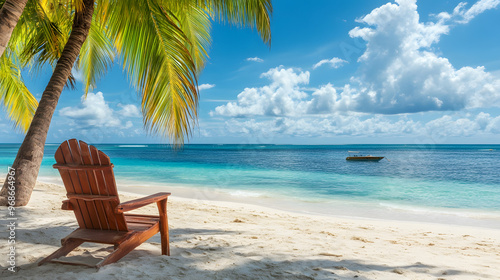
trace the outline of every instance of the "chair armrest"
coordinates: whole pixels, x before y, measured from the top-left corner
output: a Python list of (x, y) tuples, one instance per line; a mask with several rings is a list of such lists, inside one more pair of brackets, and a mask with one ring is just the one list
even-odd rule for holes
[(71, 200), (63, 200), (62, 202), (62, 206), (61, 209), (64, 210), (74, 210), (73, 206), (70, 201)]
[(163, 200), (167, 200), (171, 193), (164, 192), (160, 192), (149, 196), (133, 200), (119, 204), (116, 208), (114, 212), (118, 214), (139, 208), (152, 203), (158, 202)]

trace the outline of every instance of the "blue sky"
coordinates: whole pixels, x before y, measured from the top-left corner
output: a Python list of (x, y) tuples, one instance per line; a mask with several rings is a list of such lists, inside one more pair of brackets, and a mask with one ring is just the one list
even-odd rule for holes
[[(454, 143), (500, 143), (500, 37), (496, 26), (500, 26), (500, 0), (482, 0), (466, 3), (458, 1), (401, 0), (397, 1), (339, 1), (317, 0), (308, 5), (303, 1), (275, 0), (272, 24), (272, 45), (269, 49), (254, 30), (214, 23), (209, 60), (199, 79), (201, 94), (199, 110), (199, 122), (189, 143), (231, 143), (324, 144), (375, 143), (439, 144)], [(162, 143), (169, 141), (144, 131), (137, 94), (122, 72), (121, 66), (116, 64), (84, 100), (81, 84), (74, 90), (64, 90), (53, 119), (47, 142), (58, 143), (69, 138), (78, 138), (93, 143)], [(14, 129), (4, 113), (0, 115), (0, 143), (22, 142), (23, 135)], [(36, 76), (25, 75), (25, 81), (29, 89), (39, 98), (50, 77), (50, 70)]]

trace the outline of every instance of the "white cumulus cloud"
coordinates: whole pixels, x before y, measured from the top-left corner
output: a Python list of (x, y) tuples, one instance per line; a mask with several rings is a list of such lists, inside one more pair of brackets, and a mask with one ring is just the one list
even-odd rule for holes
[(249, 57), (251, 58), (247, 58), (246, 61), (247, 61), (260, 62), (258, 63), (264, 62), (264, 60), (258, 57)]
[[(458, 112), (478, 112), (477, 108), (500, 107), (500, 75), (487, 72), (484, 67), (454, 67), (447, 58), (437, 54), (433, 48), (443, 35), (448, 34), (453, 24), (460, 23), (464, 24), (484, 11), (497, 7), (498, 1), (479, 0), (468, 10), (463, 2), (450, 14), (445, 12), (438, 15), (433, 22), (421, 22), (415, 0), (398, 0), (379, 7), (356, 21), (363, 25), (350, 30), (349, 35), (354, 38), (362, 38), (366, 43), (366, 48), (358, 60), (360, 67), (348, 83), (339, 87), (329, 83), (315, 87), (308, 86), (311, 73), (299, 69), (278, 67), (263, 73), (260, 77), (269, 79), (269, 83), (261, 87), (246, 88), (239, 93), (236, 100), (217, 107), (210, 114), (214, 116), (234, 117), (226, 121), (226, 130), (231, 133), (246, 135), (264, 135), (268, 134), (311, 137), (349, 135), (367, 136), (374, 135), (397, 136), (411, 135), (425, 139), (444, 139), (448, 137), (475, 137), (479, 135), (494, 135), (500, 133), (500, 116), (492, 116), (487, 113), (462, 114)], [(451, 115), (446, 115), (423, 122), (414, 112), (449, 111)], [(335, 64), (333, 60), (322, 60), (312, 68), (317, 68), (324, 64)]]
[(365, 117), (367, 116), (356, 114), (337, 114), (322, 118), (305, 118), (283, 117), (267, 120), (259, 120), (255, 119), (243, 120), (234, 119), (226, 121), (226, 128), (232, 133), (254, 135), (260, 135), (268, 133), (272, 133), (281, 135), (311, 137), (322, 137), (348, 135), (362, 136), (379, 135), (395, 135), (420, 133), (423, 128), (421, 123), (410, 120), (402, 120), (392, 121), (381, 116)]
[(200, 91), (210, 89), (216, 86), (214, 85), (216, 84), (202, 84), (198, 86), (198, 90)]
[(119, 104), (116, 106), (121, 107), (121, 109), (118, 113), (124, 117), (140, 117), (142, 116), (138, 107), (132, 104), (122, 105), (123, 104)]
[(419, 19), (415, 0), (398, 0), (395, 5), (390, 3), (379, 7), (357, 21), (370, 27), (357, 27), (350, 31), (349, 35), (354, 38), (359, 37), (367, 42), (366, 50), (358, 60), (361, 64), (358, 76), (353, 78), (351, 85), (354, 90), (356, 104), (351, 109), (358, 111), (381, 113), (406, 113), (436, 110), (458, 110), (466, 108), (485, 107), (500, 104), (500, 82), (483, 67), (466, 67), (455, 69), (449, 60), (434, 53), (429, 47), (438, 42), (441, 36), (448, 33), (450, 28), (444, 21), (422, 23)]
[(331, 59), (324, 59), (313, 65), (313, 69), (315, 69), (319, 67), (324, 64), (329, 64), (330, 66), (331, 67), (337, 69), (335, 68), (340, 68), (343, 64), (348, 63), (346, 60), (341, 59), (337, 57), (335, 57)]
[(70, 131), (77, 129), (83, 134), (88, 133), (99, 133), (103, 135), (123, 133), (122, 129), (129, 129), (133, 127), (133, 121), (127, 120), (123, 125), (124, 118), (136, 118), (141, 116), (138, 108), (132, 104), (123, 105), (118, 103), (117, 107), (121, 110), (113, 110), (106, 101), (102, 92), (93, 93), (89, 92), (86, 97), (82, 96), (80, 105), (75, 107), (64, 107), (59, 112), (60, 116), (68, 118), (69, 120)]
[(466, 9), (467, 3), (462, 1), (454, 10), (452, 14), (445, 12), (439, 14), (438, 17), (444, 20), (453, 20), (459, 23), (467, 23), (480, 14), (488, 10), (496, 8), (500, 5), (500, 0), (480, 0), (474, 4), (468, 9)]
[[(355, 76), (351, 77), (350, 83), (339, 88), (329, 84), (321, 86), (308, 96), (298, 85), (309, 84), (310, 73), (291, 68), (287, 69), (281, 67), (272, 69), (261, 75), (270, 79), (271, 83), (267, 86), (256, 88), (247, 88), (239, 94), (236, 102), (231, 102), (216, 108), (211, 115), (236, 116), (295, 116), (309, 114), (330, 114), (340, 111), (345, 111), (384, 114), (412, 113), (430, 111), (455, 111), (466, 109), (500, 106), (500, 79), (490, 73), (483, 67), (464, 67), (456, 69), (447, 58), (438, 55), (430, 48), (439, 41), (441, 37), (450, 31), (450, 26), (445, 23), (443, 16), (436, 22), (420, 22), (415, 0), (397, 0), (396, 3), (387, 3), (356, 21), (367, 26), (353, 28), (348, 34), (354, 38), (360, 38), (366, 41), (366, 50), (358, 59), (360, 66)], [(484, 11), (495, 6), (496, 1), (479, 1), (467, 11), (475, 16)], [(338, 58), (318, 62), (315, 67), (328, 63), (340, 62)], [(463, 10), (462, 4), (454, 10)]]
[(128, 129), (129, 128), (133, 127), (133, 125), (132, 121), (127, 121), (124, 128)]
[(216, 107), (215, 112), (211, 112), (211, 115), (220, 115), (238, 117), (256, 115), (278, 116), (287, 115), (294, 115), (304, 111), (303, 107), (307, 104), (302, 100), (308, 95), (299, 89), (299, 85), (304, 84), (308, 84), (310, 75), (308, 71), (297, 73), (293, 68), (286, 69), (280, 66), (276, 68), (271, 69), (267, 72), (262, 74), (261, 77), (267, 78), (272, 81), (269, 85), (258, 88), (245, 88), (237, 97), (237, 102), (230, 102), (225, 105)]
[(304, 137), (323, 137), (342, 136), (346, 135), (371, 137), (384, 136), (406, 136), (418, 139), (425, 139), (429, 142), (438, 139), (444, 140), (449, 137), (470, 137), (480, 135), (489, 135), (500, 134), (500, 116), (494, 117), (482, 112), (465, 116), (453, 116), (445, 115), (426, 122), (416, 121), (407, 116), (400, 116), (396, 118), (380, 115), (370, 115), (359, 113), (335, 114), (324, 117), (284, 117), (261, 119), (257, 118), (243, 119), (230, 119), (225, 122), (226, 129), (229, 133), (246, 136), (265, 135), (280, 135)]
[(114, 112), (105, 101), (102, 92), (94, 93), (88, 93), (86, 98), (82, 95), (80, 107), (66, 107), (61, 109), (59, 113), (62, 116), (68, 117), (81, 125), (85, 127), (115, 127), (121, 125), (121, 121), (114, 113)]

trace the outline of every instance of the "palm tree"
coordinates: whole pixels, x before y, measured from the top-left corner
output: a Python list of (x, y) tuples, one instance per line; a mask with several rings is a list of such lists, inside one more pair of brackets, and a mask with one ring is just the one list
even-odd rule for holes
[[(145, 127), (154, 133), (169, 137), (175, 144), (181, 144), (189, 136), (197, 118), (198, 93), (197, 88), (197, 76), (201, 70), (207, 57), (207, 49), (210, 43), (211, 19), (216, 18), (241, 26), (255, 27), (265, 42), (270, 44), (270, 15), (272, 11), (271, 0), (147, 0), (143, 1), (125, 0), (82, 0), (82, 7), (75, 14), (69, 38), (55, 67), (54, 72), (43, 94), (29, 129), (12, 166), (16, 169), (16, 205), (21, 206), (28, 202), (35, 184), (42, 158), (45, 142), (51, 119), (64, 86), (70, 76), (73, 65), (78, 60), (76, 67), (81, 71), (84, 77), (86, 93), (102, 75), (113, 62), (115, 48), (130, 79), (137, 89), (142, 98), (142, 110)], [(46, 50), (43, 42), (34, 40), (26, 44), (31, 47), (22, 53), (31, 59), (43, 59), (38, 50)], [(5, 198), (8, 185), (5, 181), (1, 194)]]
[[(19, 21), (22, 20), (22, 14), (24, 14), (25, 7), (31, 7), (31, 12), (35, 11), (37, 6), (40, 8), (51, 6), (51, 10), (53, 10), (62, 4), (67, 6), (68, 4), (74, 7), (75, 11), (79, 11), (82, 7), (82, 0), (0, 0), (0, 58), (8, 47), (12, 34)], [(29, 23), (23, 27), (29, 26)], [(37, 14), (36, 17), (41, 15)]]
[(12, 33), (25, 7), (28, 0), (7, 0), (5, 1), (0, 1), (1, 6), (0, 13), (0, 58), (7, 47), (9, 41)]
[[(12, 47), (5, 49), (13, 30), (19, 19), (19, 16), (23, 9), (26, 1), (9, 1), (0, 0), (0, 96), (0, 101), (2, 101), (5, 108), (10, 119), (14, 122), (15, 126), (24, 132), (28, 129), (37, 106), (38, 102), (29, 91), (24, 84), (21, 74), (21, 69), (23, 68), (23, 64), (18, 53), (14, 51), (20, 43), (22, 37), (19, 33), (22, 28), (16, 29), (18, 34), (14, 33), (14, 37), (20, 38), (17, 40), (12, 40)], [(14, 3), (24, 2), (17, 5)], [(18, 7), (22, 4), (22, 8)]]
[[(38, 66), (45, 62), (55, 65), (55, 63), (60, 56), (68, 38), (71, 27), (71, 15), (65, 11), (57, 8), (55, 4), (62, 0), (30, 0), (27, 4), (17, 26), (12, 33), (13, 35), (8, 47), (0, 58), (0, 101), (2, 101), (10, 118), (18, 129), (24, 132), (28, 130), (30, 124), (33, 116), (38, 105), (37, 101), (25, 86), (21, 74), (21, 69), (27, 69), (31, 72), (36, 72)], [(32, 56), (26, 51), (35, 50), (39, 53), (37, 63), (32, 63)], [(34, 42), (43, 42), (43, 44), (35, 45)], [(0, 6), (5, 4), (0, 0)]]
[[(42, 95), (41, 99), (28, 130), (25, 138), (19, 150), (12, 167), (16, 170), (15, 182), (16, 194), (15, 206), (19, 206), (26, 205), (30, 198), (42, 159), (45, 142), (51, 119), (54, 112), (61, 93), (67, 81), (70, 76), (73, 65), (87, 36), (90, 26), (94, 9), (94, 0), (83, 0), (84, 8), (74, 13), (73, 26), (69, 38), (58, 60), (51, 78), (48, 85)], [(7, 195), (8, 185), (8, 181), (6, 179), (2, 191), (2, 196)]]

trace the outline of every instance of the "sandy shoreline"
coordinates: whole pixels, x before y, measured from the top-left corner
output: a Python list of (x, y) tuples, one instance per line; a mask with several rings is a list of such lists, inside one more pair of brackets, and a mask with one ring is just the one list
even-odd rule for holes
[[(18, 227), (16, 234), (17, 265), (21, 268), (17, 273), (8, 272), (6, 261), (2, 261), (1, 277), (16, 279), (114, 279), (118, 278), (173, 279), (350, 279), (459, 279), (497, 279), (500, 274), (500, 230), (461, 226), (456, 226), (411, 222), (352, 219), (297, 214), (258, 206), (226, 202), (204, 201), (172, 196), (168, 204), (172, 253), (170, 257), (160, 256), (159, 235), (153, 237), (117, 263), (105, 267), (98, 271), (88, 267), (50, 264), (39, 267), (35, 263), (58, 248), (61, 239), (77, 227), (73, 212), (60, 210), (61, 201), (66, 197), (63, 187), (39, 182), (27, 207), (17, 209)], [(96, 258), (108, 253), (110, 246), (83, 246), (72, 254)], [(0, 243), (0, 251), (7, 260), (8, 245), (5, 230)], [(123, 192), (122, 201), (133, 199), (138, 195)], [(143, 209), (142, 213), (156, 214), (155, 206)], [(5, 213), (2, 217), (2, 224), (7, 224)]]
[[(301, 214), (332, 217), (339, 217), (349, 219), (358, 219), (402, 221), (407, 221), (488, 228), (500, 230), (500, 211), (473, 209), (440, 208), (434, 207), (400, 205), (387, 202), (371, 202), (351, 200), (319, 199), (305, 195), (300, 197), (286, 196), (274, 193), (262, 193), (253, 191), (211, 187), (195, 185), (174, 184), (168, 183), (168, 190), (178, 198), (183, 198), (206, 201), (212, 201), (218, 204), (234, 202), (259, 206)], [(117, 183), (120, 192), (127, 192), (143, 196), (153, 193), (165, 191), (165, 185), (150, 181), (144, 184), (134, 181), (119, 179)], [(63, 185), (59, 175), (39, 177), (40, 182), (51, 184)]]

